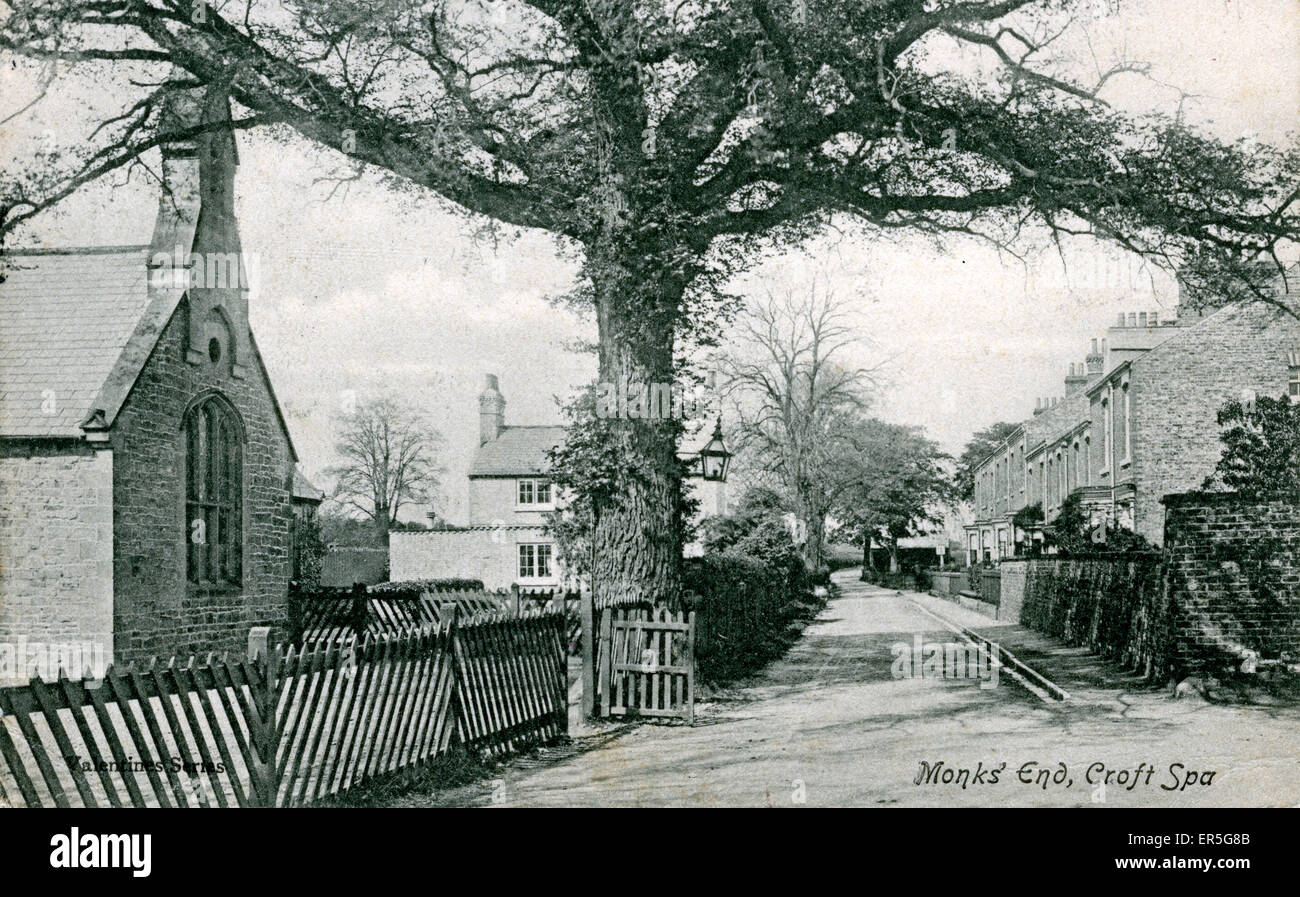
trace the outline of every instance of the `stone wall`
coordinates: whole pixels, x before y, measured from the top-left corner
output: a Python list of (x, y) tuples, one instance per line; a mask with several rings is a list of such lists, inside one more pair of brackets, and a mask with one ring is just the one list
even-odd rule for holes
[(1217, 674), (1249, 668), (1249, 660), (1294, 663), (1300, 660), (1300, 505), (1292, 501), (1250, 501), (1233, 494), (1184, 493), (1165, 497), (1164, 549), (1160, 554), (1057, 557), (1002, 563), (1004, 600), (1022, 568), (1024, 573), (1022, 624), (1075, 645), (1087, 647), (1161, 682), (1204, 671)]
[(1028, 571), (1029, 560), (1002, 560), (998, 566), (1001, 573), (1000, 598), (997, 617), (999, 621), (1017, 626), (1021, 621)]
[(1020, 624), (1077, 646), (1082, 646), (1143, 675), (1162, 681), (1172, 671), (1173, 631), (1168, 603), (1164, 598), (1163, 571), (1159, 554), (1107, 555), (1039, 558), (1022, 561), (1025, 578)]
[(539, 527), (498, 527), (489, 529), (452, 530), (417, 533), (390, 532), (390, 579), (395, 582), (412, 580), (458, 578), (480, 579), (488, 590), (508, 589), (518, 581), (518, 544), (552, 542)]
[[(113, 496), (112, 451), (73, 441), (35, 440), (0, 443), (0, 600), (0, 680), (25, 680), (30, 661), (47, 656), (52, 646), (91, 645), (91, 656), (107, 660), (113, 651), (112, 509)], [(84, 669), (68, 669), (69, 676), (81, 675)]]
[(1189, 668), (1215, 667), (1238, 662), (1248, 650), (1265, 659), (1289, 658), (1291, 662), (1300, 661), (1300, 505), (1286, 501), (1246, 501), (1233, 494), (1187, 493), (1165, 497), (1165, 545), (1168, 597), (1177, 610), (1177, 654), (1180, 663)]
[[(257, 359), (248, 359), (244, 378), (233, 377), (228, 357), (196, 365), (185, 360), (185, 307), (183, 302), (167, 325), (112, 428), (114, 452), (114, 569), (116, 656), (118, 662), (222, 650), (244, 651), (250, 626), (284, 624), (290, 567), (290, 487), (293, 463), (288, 438), (276, 411), (270, 386)], [(235, 406), (244, 425), (243, 470), (243, 580), (241, 588), (206, 590), (186, 581), (183, 418), (192, 401), (209, 391), (217, 391)]]

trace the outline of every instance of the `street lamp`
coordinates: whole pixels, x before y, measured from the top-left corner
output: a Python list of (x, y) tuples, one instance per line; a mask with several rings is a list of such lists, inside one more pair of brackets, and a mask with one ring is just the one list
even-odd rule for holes
[(701, 476), (705, 481), (725, 482), (729, 465), (732, 455), (727, 449), (723, 441), (720, 416), (718, 417), (710, 440), (699, 453)]

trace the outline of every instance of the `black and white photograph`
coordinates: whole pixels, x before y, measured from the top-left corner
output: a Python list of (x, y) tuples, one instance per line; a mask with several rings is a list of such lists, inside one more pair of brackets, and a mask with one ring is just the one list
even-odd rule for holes
[[(0, 0), (0, 808), (842, 808), (1174, 810), (1300, 807), (1300, 0)], [(1074, 826), (1116, 828), (1090, 849), (1095, 868), (1196, 870), (1239, 882), (1265, 830), (1203, 816), (1071, 815)], [(147, 846), (110, 817), (43, 815), (38, 867), (150, 874)], [(930, 816), (924, 825), (968, 827), (970, 816)], [(1043, 826), (1020, 813), (997, 828)], [(1002, 834), (978, 835), (994, 857)]]

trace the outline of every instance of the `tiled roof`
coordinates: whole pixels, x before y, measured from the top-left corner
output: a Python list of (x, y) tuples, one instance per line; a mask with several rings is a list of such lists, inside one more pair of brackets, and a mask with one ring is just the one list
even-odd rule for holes
[(0, 436), (83, 436), (81, 426), (150, 303), (146, 263), (147, 247), (112, 247), (51, 252), (10, 252), (4, 257), (0, 290)]
[(547, 451), (564, 440), (565, 430), (561, 426), (510, 426), (503, 428), (496, 438), (480, 446), (476, 453), (469, 472), (469, 476), (512, 476), (545, 474), (547, 467)]

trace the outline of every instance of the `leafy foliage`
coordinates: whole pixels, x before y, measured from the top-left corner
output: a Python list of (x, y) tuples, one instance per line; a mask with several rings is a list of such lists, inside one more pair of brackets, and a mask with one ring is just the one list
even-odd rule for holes
[(785, 567), (800, 560), (800, 548), (795, 544), (787, 518), (788, 511), (781, 495), (773, 489), (762, 487), (752, 487), (744, 493), (731, 514), (707, 518), (702, 525), (701, 540), (707, 552), (725, 554), (754, 559), (776, 566)]
[(853, 483), (835, 512), (844, 528), (861, 545), (870, 537), (890, 547), (892, 555), (899, 539), (925, 532), (930, 525), (942, 522), (942, 510), (954, 501), (955, 489), (943, 465), (948, 458), (919, 428), (887, 423), (874, 419), (860, 421), (855, 432), (861, 451)]
[(784, 653), (806, 623), (815, 617), (825, 602), (810, 595), (808, 577), (797, 555), (782, 564), (742, 557), (730, 552), (688, 559), (684, 571), (684, 582), (688, 592), (687, 607), (697, 613), (696, 651), (701, 679), (711, 683), (722, 683), (757, 671), (766, 663)]
[(1021, 508), (1012, 516), (1012, 523), (1017, 529), (1027, 530), (1033, 528), (1044, 521), (1045, 517), (1041, 502), (1037, 502)]
[(1078, 494), (1074, 493), (1066, 497), (1058, 514), (1045, 534), (1045, 544), (1054, 545), (1059, 553), (1066, 555), (1078, 555), (1099, 553), (1116, 554), (1153, 551), (1154, 547), (1143, 535), (1131, 530), (1105, 523), (1095, 525), (1091, 523)]
[(293, 525), (293, 556), (291, 568), (291, 580), (297, 588), (311, 589), (319, 586), (322, 569), (322, 561), (327, 551), (320, 522), (314, 514), (302, 518), (295, 518)]
[(1259, 397), (1251, 408), (1236, 400), (1226, 403), (1217, 414), (1217, 423), (1225, 429), (1221, 434), (1224, 450), (1214, 473), (1206, 481), (1203, 488), (1210, 490), (1228, 489), (1253, 498), (1286, 497), (1300, 500), (1300, 406), (1284, 395), (1278, 398)]
[(1011, 422), (997, 422), (976, 432), (967, 443), (957, 460), (954, 476), (957, 497), (963, 500), (971, 500), (974, 494), (974, 472), (981, 462), (988, 458), (1011, 433), (1018, 428), (1019, 424)]
[[(632, 434), (614, 419), (595, 414), (596, 390), (588, 387), (563, 407), (566, 430), (566, 439), (547, 453), (548, 472), (553, 486), (563, 498), (555, 510), (547, 514), (546, 530), (554, 539), (565, 569), (577, 576), (590, 576), (593, 553), (593, 537), (598, 507), (607, 513), (621, 507), (627, 500), (626, 484), (633, 481), (647, 482), (656, 475), (651, 463), (643, 453), (627, 450)], [(694, 519), (700, 503), (689, 495), (679, 493), (677, 513), (683, 522), (683, 539), (692, 537), (686, 522)], [(655, 425), (677, 429), (681, 426), (676, 420), (662, 420)]]

